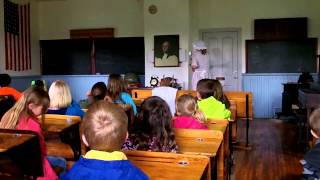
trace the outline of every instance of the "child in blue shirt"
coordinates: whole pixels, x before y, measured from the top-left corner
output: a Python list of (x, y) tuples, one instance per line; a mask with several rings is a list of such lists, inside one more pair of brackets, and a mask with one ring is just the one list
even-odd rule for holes
[(128, 119), (125, 113), (122, 109), (111, 103), (104, 101), (98, 101), (90, 106), (83, 120), (81, 127), (82, 135), (82, 139), (85, 145), (92, 149), (89, 151), (74, 164), (70, 171), (65, 174), (61, 177), (62, 180), (69, 179), (93, 179), (91, 180), (108, 179), (113, 180), (117, 179), (121, 180), (132, 179), (143, 180), (148, 178), (144, 173), (127, 160), (126, 155), (120, 151), (122, 145), (126, 139), (128, 134), (127, 131)]
[(125, 82), (122, 78), (120, 74), (110, 74), (109, 76), (107, 88), (106, 98), (107, 100), (116, 104), (119, 104), (130, 105), (132, 109), (135, 116), (137, 115), (137, 109), (135, 104), (131, 96), (127, 91), (126, 83)]

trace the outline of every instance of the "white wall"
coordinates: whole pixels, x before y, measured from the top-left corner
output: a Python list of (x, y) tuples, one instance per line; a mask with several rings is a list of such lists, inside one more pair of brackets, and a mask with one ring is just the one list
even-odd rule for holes
[(115, 36), (120, 37), (128, 37), (143, 36), (143, 0), (52, 0), (48, 1), (39, 1), (39, 18), (40, 38), (41, 40), (54, 39), (69, 39), (69, 30), (72, 29), (101, 28), (110, 27), (115, 28)]
[[(188, 51), (189, 45), (189, 0), (144, 0), (144, 26), (145, 48), (146, 57), (145, 70), (145, 85), (150, 87), (150, 78), (152, 75), (156, 75), (160, 78), (164, 76), (173, 76), (178, 79), (179, 82), (183, 84), (184, 88), (188, 88), (189, 78), (188, 79), (189, 64), (188, 59), (186, 56), (186, 52)], [(179, 67), (167, 67), (155, 68), (153, 62), (154, 36), (157, 35), (175, 35), (178, 34), (180, 41), (180, 48), (183, 55), (179, 57), (182, 59), (187, 59), (187, 61), (181, 63)], [(150, 14), (147, 8), (151, 5), (156, 5), (158, 10), (157, 14)]]
[[(282, 18), (293, 17), (308, 17), (308, 33), (309, 37), (316, 37), (320, 40), (320, 1), (318, 0), (276, 0), (239, 0), (235, 1), (231, 0), (197, 0), (192, 2), (191, 11), (194, 15), (191, 21), (193, 25), (192, 32), (193, 40), (199, 39), (199, 32), (201, 29), (220, 28), (241, 28), (242, 64), (242, 72), (245, 72), (245, 40), (249, 39), (253, 39), (253, 25), (254, 19)], [(318, 50), (320, 54), (320, 45), (318, 42)]]
[[(0, 15), (0, 73), (7, 73), (13, 76), (34, 75), (39, 75), (40, 73), (40, 57), (39, 38), (38, 17), (38, 4), (36, 0), (24, 1), (23, 2), (30, 2), (30, 25), (31, 35), (30, 33), (31, 39), (31, 57), (32, 69), (27, 71), (17, 72), (19, 71), (6, 71), (5, 68), (5, 46), (4, 42), (5, 42), (4, 21), (4, 14), (3, 5), (4, 1), (0, 0), (0, 10), (1, 8)], [(16, 1), (21, 3), (22, 1)]]

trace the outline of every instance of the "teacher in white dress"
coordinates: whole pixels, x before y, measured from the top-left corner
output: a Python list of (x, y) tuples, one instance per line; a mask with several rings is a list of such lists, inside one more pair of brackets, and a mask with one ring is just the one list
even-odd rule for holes
[(197, 82), (202, 79), (211, 78), (210, 73), (210, 66), (209, 57), (207, 52), (207, 48), (204, 42), (202, 41), (197, 41), (193, 43), (192, 63), (191, 64), (191, 65), (193, 73), (192, 80), (192, 89), (195, 90), (196, 90)]

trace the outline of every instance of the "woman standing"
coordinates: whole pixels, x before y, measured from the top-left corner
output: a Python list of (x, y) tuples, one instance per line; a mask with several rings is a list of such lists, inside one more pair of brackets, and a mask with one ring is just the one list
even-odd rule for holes
[(192, 61), (192, 65), (191, 63), (193, 73), (192, 80), (192, 89), (195, 90), (196, 90), (197, 82), (202, 79), (205, 79), (210, 78), (210, 71), (209, 73), (210, 68), (209, 57), (207, 52), (207, 48), (204, 42), (202, 41), (197, 41), (193, 43), (193, 48)]

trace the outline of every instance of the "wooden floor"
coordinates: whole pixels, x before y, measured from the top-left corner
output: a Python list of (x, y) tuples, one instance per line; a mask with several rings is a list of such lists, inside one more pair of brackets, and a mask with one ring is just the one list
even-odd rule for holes
[[(301, 166), (298, 161), (302, 158), (304, 153), (301, 147), (297, 142), (298, 132), (295, 124), (291, 122), (285, 122), (281, 120), (261, 120), (255, 120), (250, 122), (250, 144), (253, 146), (252, 150), (235, 150), (234, 155), (235, 164), (232, 170), (231, 179), (238, 180), (254, 180), (258, 179), (267, 180), (291, 180), (300, 179), (300, 175), (302, 171)], [(240, 127), (238, 133), (241, 142), (245, 140), (245, 120), (239, 123)]]

